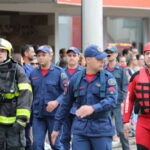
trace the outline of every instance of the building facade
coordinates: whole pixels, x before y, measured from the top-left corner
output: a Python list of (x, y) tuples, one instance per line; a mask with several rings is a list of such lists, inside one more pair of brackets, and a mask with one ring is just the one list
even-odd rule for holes
[[(0, 0), (0, 36), (6, 38), (11, 41), (14, 46), (16, 52), (19, 52), (20, 45), (28, 43), (33, 45), (50, 44), (54, 48), (55, 52), (55, 61), (57, 61), (60, 48), (67, 48), (71, 46), (75, 46), (81, 49), (82, 40), (81, 29), (82, 31), (81, 15), (82, 17), (81, 11), (82, 7), (81, 0)], [(114, 1), (110, 0), (103, 0), (103, 26), (104, 46), (110, 43), (130, 43), (135, 42), (138, 48), (142, 51), (142, 48), (145, 43), (150, 40), (150, 0), (145, 0), (141, 2), (141, 0), (125, 0), (127, 1), (119, 0)]]

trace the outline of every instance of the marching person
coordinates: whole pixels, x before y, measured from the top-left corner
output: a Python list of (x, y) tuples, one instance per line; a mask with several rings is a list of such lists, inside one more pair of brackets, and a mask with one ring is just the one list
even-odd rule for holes
[(32, 91), (31, 86), (28, 79), (27, 78), (23, 69), (20, 65), (12, 60), (12, 46), (10, 42), (4, 39), (0, 38), (0, 149), (3, 150), (24, 150), (26, 144), (25, 140), (24, 129), (28, 120), (29, 120), (30, 116), (30, 110), (32, 99)]
[[(64, 68), (64, 70), (69, 80), (74, 76), (75, 76), (77, 72), (81, 71), (84, 68), (82, 67), (78, 64), (80, 55), (80, 51), (76, 48), (74, 47), (70, 47), (67, 51), (66, 59), (67, 61), (67, 67)], [(71, 133), (71, 129), (72, 123), (73, 115), (69, 114), (68, 115), (63, 125), (61, 139), (60, 139), (63, 149), (64, 150), (70, 150)]]
[(64, 100), (60, 106), (55, 117), (55, 123), (53, 131), (51, 136), (53, 144), (54, 144), (61, 128), (63, 120), (72, 108), (72, 113), (74, 113), (74, 117), (72, 126), (73, 142), (73, 150), (96, 150), (100, 149), (105, 150), (112, 150), (112, 137), (114, 134), (114, 127), (111, 120), (110, 115), (110, 111), (115, 107), (117, 98), (116, 81), (112, 75), (108, 71), (103, 70), (104, 62), (104, 58), (108, 56), (105, 52), (100, 52), (98, 46), (93, 45), (86, 48), (84, 55), (87, 63), (87, 68), (82, 71), (78, 72), (76, 75), (71, 78), (70, 83), (68, 89), (65, 93)]
[[(33, 70), (34, 69), (31, 64), (31, 61), (33, 61), (35, 54), (34, 49), (32, 45), (27, 44), (22, 46), (21, 47), (20, 49), (23, 61), (23, 68), (27, 77), (29, 78), (30, 74)], [(30, 134), (30, 130), (32, 125), (31, 121), (32, 123), (31, 119), (32, 121), (32, 115), (31, 113), (31, 118), (29, 122), (29, 124), (28, 122), (25, 128), (25, 129), (26, 145), (25, 150), (32, 150), (32, 144)]]
[(127, 68), (122, 67), (122, 65), (120, 65), (117, 61), (117, 57), (118, 55), (117, 48), (114, 46), (110, 47), (107, 47), (105, 50), (106, 53), (110, 55), (110, 57), (108, 57), (108, 64), (103, 68), (113, 74), (114, 78), (115, 77), (118, 87), (118, 96), (117, 103), (116, 107), (112, 110), (114, 118), (115, 118), (115, 124), (118, 136), (120, 137), (120, 140), (122, 145), (122, 149), (125, 150), (129, 150), (129, 144), (128, 140), (124, 137), (124, 132), (122, 118), (121, 107), (125, 99), (126, 94), (127, 92), (128, 82), (128, 78), (129, 76)]
[(32, 109), (33, 119), (32, 123), (33, 131), (33, 150), (43, 150), (44, 148), (44, 143), (47, 130), (48, 132), (50, 144), (53, 150), (60, 150), (61, 148), (60, 141), (58, 137), (56, 144), (52, 145), (50, 136), (53, 129), (54, 119), (54, 114), (55, 116), (57, 106), (61, 103), (61, 99), (65, 86), (67, 86), (68, 82), (67, 77), (62, 68), (56, 66), (51, 62), (53, 57), (53, 51), (51, 47), (47, 45), (41, 45), (37, 50), (37, 58), (39, 65), (39, 67), (35, 68), (31, 74), (30, 76), (31, 84), (33, 88), (33, 100)]
[(137, 72), (134, 73), (130, 80), (130, 81), (127, 94), (126, 99), (124, 106), (124, 119), (123, 117), (125, 136), (127, 137), (129, 136), (130, 124), (129, 122), (132, 112), (134, 106), (134, 110), (135, 114), (138, 114), (138, 118), (136, 128), (136, 138), (137, 150), (150, 150), (150, 42), (146, 44), (144, 48), (144, 52), (145, 62), (146, 66), (142, 68)]

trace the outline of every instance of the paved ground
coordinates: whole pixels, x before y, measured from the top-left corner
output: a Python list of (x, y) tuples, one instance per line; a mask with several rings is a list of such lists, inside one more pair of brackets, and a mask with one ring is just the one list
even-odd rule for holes
[[(130, 144), (130, 150), (137, 150), (135, 142), (135, 139), (131, 140), (129, 140)], [(113, 150), (122, 150), (121, 144), (119, 147), (113, 148)]]
[[(130, 145), (130, 149), (133, 150), (137, 150), (136, 145)], [(113, 148), (113, 150), (122, 150), (122, 148), (120, 147), (116, 148)]]

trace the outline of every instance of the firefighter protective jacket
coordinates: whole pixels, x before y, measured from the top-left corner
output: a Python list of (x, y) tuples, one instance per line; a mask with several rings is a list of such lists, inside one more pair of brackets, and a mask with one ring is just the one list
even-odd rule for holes
[(32, 99), (32, 91), (30, 83), (26, 76), (24, 71), (22, 67), (17, 63), (10, 59), (9, 61), (0, 65), (0, 124), (6, 125), (10, 125), (16, 122), (16, 121), (22, 125), (25, 125), (28, 118), (30, 118), (30, 110)]

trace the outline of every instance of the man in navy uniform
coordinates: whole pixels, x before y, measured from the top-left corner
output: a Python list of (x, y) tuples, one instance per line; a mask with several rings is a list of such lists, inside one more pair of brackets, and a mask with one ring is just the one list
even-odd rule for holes
[(123, 121), (122, 123), (123, 118), (121, 112), (121, 108), (127, 92), (128, 82), (128, 78), (129, 76), (127, 68), (125, 68), (117, 62), (118, 51), (116, 47), (114, 46), (110, 46), (112, 47), (107, 47), (105, 50), (106, 53), (110, 55), (110, 57), (108, 57), (108, 65), (107, 65), (103, 68), (111, 73), (112, 73), (116, 80), (118, 87), (118, 96), (117, 103), (116, 107), (112, 111), (115, 118), (115, 122), (117, 133), (120, 138), (121, 143), (122, 145), (122, 149), (125, 150), (130, 150), (129, 145), (128, 139), (125, 138), (124, 134), (123, 125)]
[(51, 136), (53, 144), (54, 144), (57, 137), (61, 128), (62, 123), (66, 116), (69, 112), (71, 107), (71, 112), (75, 115), (72, 126), (73, 142), (73, 150), (96, 150), (100, 149), (105, 150), (112, 150), (112, 137), (114, 134), (114, 127), (110, 115), (110, 111), (116, 106), (117, 92), (116, 80), (114, 78), (110, 73), (103, 69), (104, 63), (104, 59), (109, 55), (104, 52), (100, 52), (98, 46), (93, 45), (86, 48), (84, 55), (86, 60), (87, 66), (84, 70), (78, 73), (70, 79), (70, 83), (68, 89), (65, 93), (63, 102), (59, 108), (55, 116), (55, 123), (53, 131)]
[(60, 142), (58, 138), (57, 141), (55, 145), (52, 145), (50, 136), (53, 129), (54, 120), (54, 116), (56, 111), (57, 106), (61, 103), (61, 97), (65, 87), (68, 83), (67, 77), (62, 68), (59, 67), (52, 64), (53, 51), (51, 47), (47, 45), (43, 45), (38, 48), (37, 53), (37, 58), (39, 65), (39, 67), (35, 68), (31, 74), (30, 75), (31, 84), (33, 88), (33, 97), (34, 95), (32, 107), (33, 119), (32, 123), (33, 129), (33, 150), (43, 150), (44, 148), (44, 143), (47, 130), (49, 135), (50, 144), (53, 149), (54, 150), (60, 150), (61, 148)]
[[(83, 67), (78, 64), (79, 60), (79, 56), (80, 52), (76, 47), (70, 47), (67, 51), (66, 59), (67, 61), (67, 65), (64, 69), (65, 72), (69, 80), (74, 76), (75, 76), (77, 72), (81, 71), (84, 67)], [(62, 146), (63, 150), (70, 150), (71, 133), (71, 129), (73, 116), (74, 115), (68, 114), (68, 116), (66, 120), (63, 125), (61, 139), (60, 139)]]

